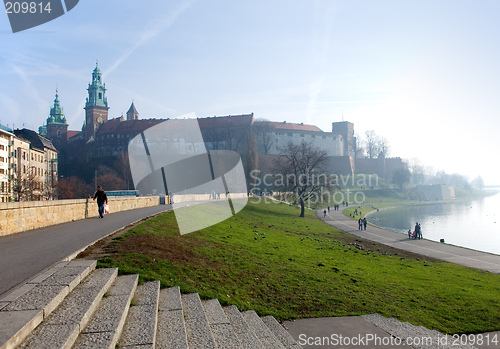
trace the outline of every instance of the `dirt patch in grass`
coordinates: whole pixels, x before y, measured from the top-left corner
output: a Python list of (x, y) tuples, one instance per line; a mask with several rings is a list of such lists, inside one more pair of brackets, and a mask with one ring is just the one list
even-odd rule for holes
[(132, 253), (146, 255), (154, 259), (169, 261), (171, 264), (176, 265), (187, 262), (194, 266), (208, 266), (218, 268), (222, 263), (210, 260), (195, 252), (201, 247), (216, 247), (214, 243), (206, 242), (190, 236), (177, 236), (165, 237), (149, 235), (136, 234), (132, 234), (123, 239), (115, 239), (119, 236), (109, 237), (90, 247), (81, 253), (77, 258), (88, 259), (100, 259), (113, 256), (115, 258), (121, 255)]

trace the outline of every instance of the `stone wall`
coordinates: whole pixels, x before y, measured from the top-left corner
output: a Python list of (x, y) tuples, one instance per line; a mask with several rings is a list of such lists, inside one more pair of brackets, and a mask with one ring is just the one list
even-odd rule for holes
[[(0, 236), (3, 236), (62, 223), (98, 216), (97, 203), (91, 199), (77, 199), (73, 200), (36, 201), (22, 202), (0, 203)], [(160, 204), (160, 198), (157, 196), (148, 196), (144, 197), (108, 197), (110, 213), (124, 211), (139, 208), (155, 206)], [(201, 195), (174, 195), (174, 203), (205, 201), (212, 200), (211, 194), (205, 194)], [(233, 193), (230, 198), (247, 198), (247, 193)], [(167, 196), (165, 202), (169, 204), (169, 199)], [(220, 197), (225, 200), (225, 193)]]
[[(8, 235), (20, 232), (86, 218), (98, 216), (97, 206), (96, 202), (91, 199), (77, 199), (73, 200), (37, 201), (22, 202), (0, 203), (0, 236)], [(156, 195), (146, 197), (136, 197), (108, 198), (110, 208), (110, 212), (116, 212), (139, 208), (154, 206), (159, 205), (159, 199)]]

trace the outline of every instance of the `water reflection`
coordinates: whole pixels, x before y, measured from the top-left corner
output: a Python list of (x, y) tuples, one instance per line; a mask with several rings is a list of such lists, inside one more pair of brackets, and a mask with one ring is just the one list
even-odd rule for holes
[(436, 204), (417, 206), (412, 206), (388, 210), (384, 210), (369, 216), (370, 222), (382, 227), (402, 233), (406, 235), (409, 228), (413, 231), (416, 222), (421, 223), (424, 238), (436, 241), (443, 239), (447, 243), (493, 253), (500, 254), (500, 220), (497, 224), (500, 210), (500, 193), (496, 195), (467, 202), (459, 202), (447, 204)]

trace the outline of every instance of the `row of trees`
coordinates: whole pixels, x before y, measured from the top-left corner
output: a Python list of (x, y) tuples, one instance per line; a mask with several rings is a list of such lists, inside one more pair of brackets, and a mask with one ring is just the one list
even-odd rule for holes
[(370, 159), (373, 159), (378, 157), (381, 152), (386, 156), (388, 156), (390, 152), (390, 148), (389, 143), (386, 138), (378, 135), (372, 130), (370, 130), (365, 132), (365, 138), (363, 139), (358, 135), (356, 135), (356, 147), (355, 158), (362, 158), (366, 157)]

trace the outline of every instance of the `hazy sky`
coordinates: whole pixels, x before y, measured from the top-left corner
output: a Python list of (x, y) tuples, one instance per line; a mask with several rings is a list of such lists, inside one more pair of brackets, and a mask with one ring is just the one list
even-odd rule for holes
[(451, 173), (457, 172), (473, 178), (480, 174), (489, 183), (498, 183), (500, 87), (500, 1), (496, 0), (299, 0), (201, 0), (181, 1), (81, 0), (75, 8), (62, 17), (35, 28), (12, 34), (6, 13), (0, 14), (0, 124), (37, 130), (45, 121), (53, 103), (56, 86), (71, 130), (80, 130), (84, 120), (83, 108), (92, 71), (98, 59), (106, 83), (110, 118), (125, 114), (133, 99), (141, 118), (170, 118), (193, 112), (199, 117), (254, 113), (256, 118), (313, 124), (331, 132), (331, 122), (344, 120), (354, 122), (356, 134), (364, 136), (365, 131), (372, 130), (388, 139), (392, 155), (406, 159), (419, 158), (423, 164)]

